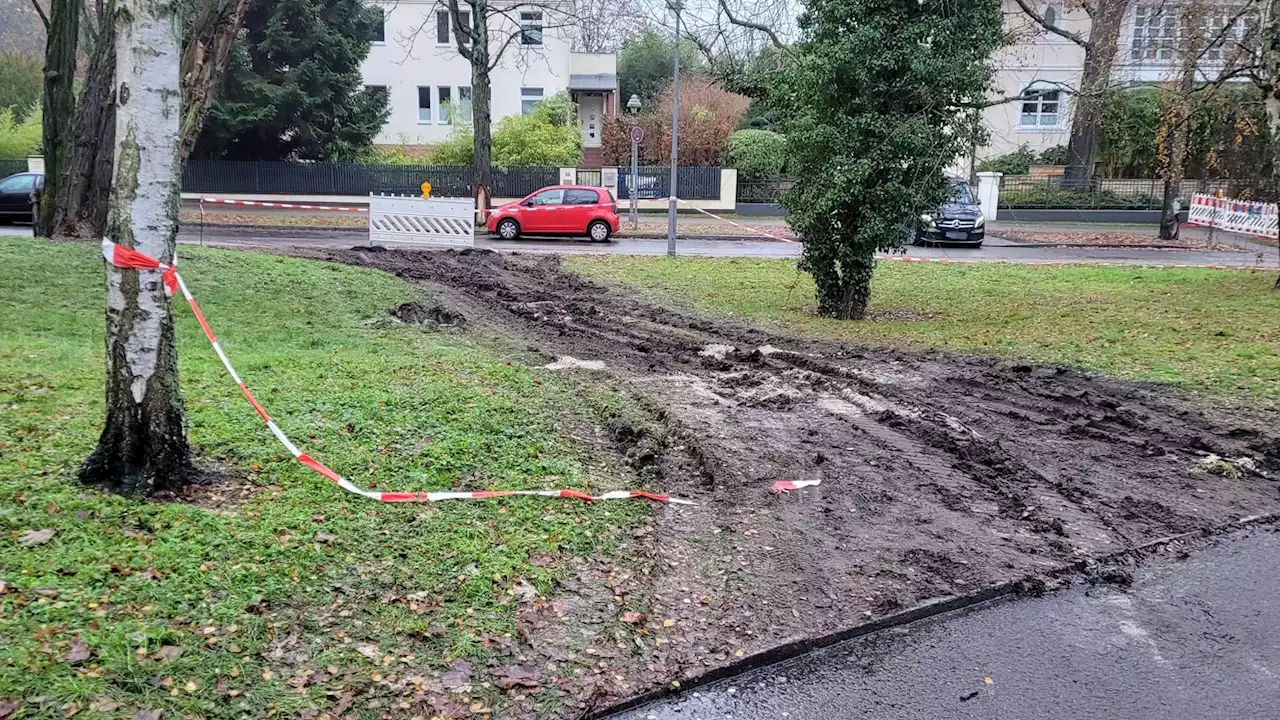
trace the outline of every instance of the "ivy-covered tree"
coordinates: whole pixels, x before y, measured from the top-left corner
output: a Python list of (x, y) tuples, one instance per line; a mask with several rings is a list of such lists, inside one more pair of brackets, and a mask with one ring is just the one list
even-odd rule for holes
[(810, 0), (800, 19), (801, 40), (792, 47), (771, 88), (769, 100), (786, 120), (789, 173), (800, 180), (781, 200), (789, 211), (789, 223), (804, 244), (801, 265), (816, 281), (819, 311), (824, 315), (847, 319), (862, 319), (867, 308), (876, 251), (900, 248), (916, 218), (940, 204), (950, 192), (945, 170), (968, 149), (981, 129), (975, 118), (994, 77), (990, 57), (1003, 40), (1000, 0), (931, 1), (927, 0)]
[(243, 18), (244, 32), (235, 49), (194, 151), (195, 157), (233, 159), (300, 159), (353, 160), (367, 151), (386, 120), (388, 109), (386, 95), (364, 90), (359, 66), (367, 55), (380, 18), (377, 9), (366, 7), (361, 0), (254, 0)]

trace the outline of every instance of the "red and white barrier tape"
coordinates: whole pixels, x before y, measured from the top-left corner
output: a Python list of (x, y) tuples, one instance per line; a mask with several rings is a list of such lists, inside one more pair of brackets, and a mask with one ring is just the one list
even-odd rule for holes
[(209, 203), (278, 208), (334, 211), (357, 212), (369, 212), (367, 207), (315, 205), (241, 200), (210, 197), (200, 197), (200, 203)]
[(800, 480), (796, 481), (777, 481), (771, 486), (770, 490), (777, 494), (786, 494), (793, 490), (798, 490), (807, 487), (817, 486), (821, 484), (821, 480)]
[(629, 499), (646, 499), (664, 503), (693, 505), (693, 502), (656, 493), (628, 491), (614, 491), (595, 496), (575, 490), (533, 490), (464, 492), (452, 491), (430, 492), (379, 492), (358, 487), (295, 446), (263, 408), (238, 374), (220, 345), (199, 306), (174, 266), (166, 265), (151, 257), (105, 239), (102, 242), (103, 254), (107, 261), (119, 268), (143, 270), (160, 270), (167, 296), (181, 292), (215, 352), (234, 382), (277, 440), (301, 463), (351, 493), (383, 502), (434, 502), (459, 499), (483, 499), (516, 496), (532, 496), (570, 498), (586, 501)]
[(679, 198), (675, 198), (678, 203), (682, 203), (695, 210), (703, 214), (752, 233), (778, 241), (797, 245), (801, 244), (799, 241), (779, 236), (745, 225), (736, 222), (720, 216), (703, 209), (690, 204), (685, 200)]

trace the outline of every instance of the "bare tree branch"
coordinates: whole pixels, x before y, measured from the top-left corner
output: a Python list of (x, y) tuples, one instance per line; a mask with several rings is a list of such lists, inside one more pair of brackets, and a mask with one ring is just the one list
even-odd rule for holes
[[(1027, 0), (1014, 0), (1017, 4), (1028, 17), (1046, 30), (1072, 42), (1083, 48), (1087, 49), (1091, 48), (1091, 42), (1078, 34), (1058, 27), (1054, 24), (1049, 23), (1047, 19), (1033, 8)], [(1091, 18), (1092, 13), (1085, 7)]]
[(47, 33), (50, 27), (50, 22), (48, 16), (37, 0), (30, 0), (31, 4), (37, 13), (44, 26)]
[(726, 0), (718, 0), (720, 9), (730, 23), (744, 28), (757, 31), (763, 33), (768, 37), (775, 47), (782, 49), (786, 49), (787, 45), (781, 40), (773, 28), (763, 24), (737, 18), (733, 14)]

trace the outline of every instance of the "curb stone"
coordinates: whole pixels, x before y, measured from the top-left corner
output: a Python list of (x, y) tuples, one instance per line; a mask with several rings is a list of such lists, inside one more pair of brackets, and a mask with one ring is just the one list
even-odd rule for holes
[(1037, 594), (1059, 588), (1045, 584), (1046, 579), (1055, 581), (1083, 573), (1090, 567), (1130, 558), (1139, 558), (1155, 550), (1180, 542), (1210, 538), (1238, 530), (1280, 523), (1280, 513), (1267, 513), (1243, 518), (1207, 528), (1168, 536), (1099, 556), (1075, 561), (1048, 571), (997, 583), (967, 595), (937, 598), (908, 609), (859, 625), (816, 637), (790, 641), (689, 679), (681, 679), (679, 689), (667, 686), (647, 692), (603, 709), (582, 714), (581, 720), (604, 720), (612, 715), (631, 710), (714, 683), (785, 662), (850, 640), (935, 617), (968, 609), (1010, 597), (1025, 591)]

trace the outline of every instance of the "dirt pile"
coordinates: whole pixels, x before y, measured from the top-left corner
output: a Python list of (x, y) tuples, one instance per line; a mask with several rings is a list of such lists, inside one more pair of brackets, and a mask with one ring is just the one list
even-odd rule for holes
[[(626, 690), (639, 692), (656, 679), (684, 677), (798, 637), (823, 634), (926, 599), (970, 592), (982, 586), (1163, 536), (1280, 508), (1280, 443), (1272, 419), (1214, 410), (1210, 418), (1190, 400), (1158, 387), (1115, 382), (1060, 369), (941, 354), (916, 354), (802, 340), (683, 313), (586, 281), (563, 269), (555, 257), (525, 258), (482, 252), (353, 251), (319, 253), (332, 260), (383, 269), (435, 292), (446, 306), (525, 341), (546, 357), (602, 362), (663, 414), (671, 433), (642, 454), (662, 489), (699, 500), (698, 508), (671, 508), (663, 513), (651, 542), (657, 562), (647, 632), (625, 637), (610, 665), (637, 678)], [(1251, 459), (1253, 471), (1234, 477), (1197, 470), (1207, 455)], [(766, 491), (776, 480), (821, 480), (821, 486), (779, 497)]]

